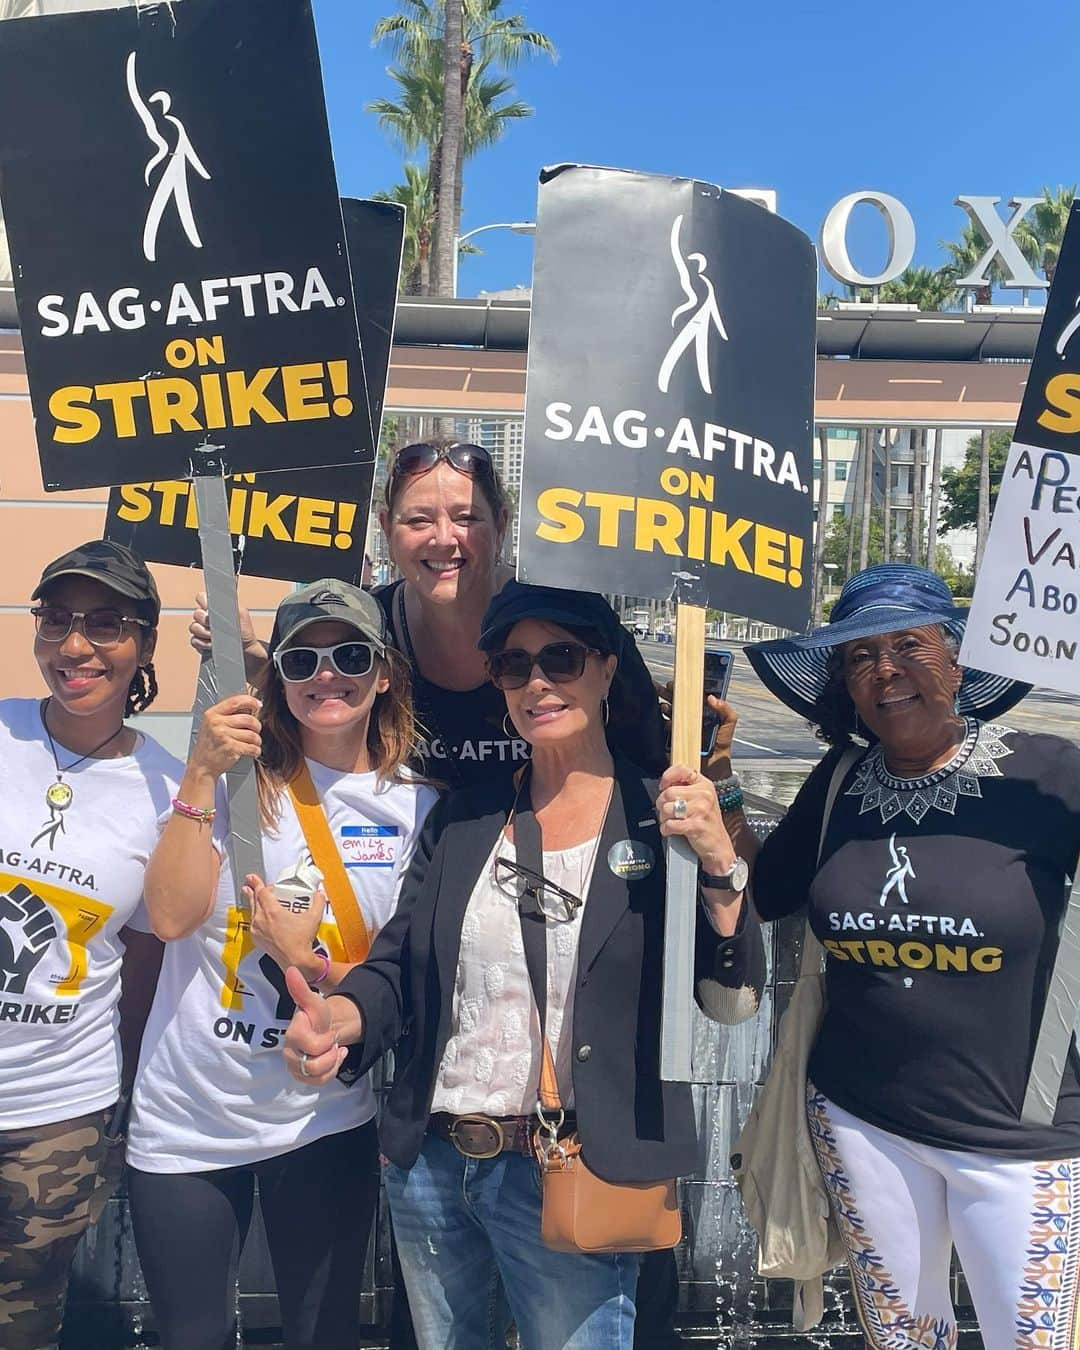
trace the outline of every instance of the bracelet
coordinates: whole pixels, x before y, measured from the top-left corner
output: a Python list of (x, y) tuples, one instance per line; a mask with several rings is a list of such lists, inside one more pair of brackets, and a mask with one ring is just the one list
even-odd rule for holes
[(316, 950), (312, 953), (324, 963), (322, 971), (310, 982), (313, 985), (318, 985), (326, 979), (330, 970), (330, 960), (326, 953), (321, 951)]
[(744, 798), (741, 788), (737, 786), (722, 794), (718, 794), (719, 806), (722, 814), (742, 809), (744, 802)]
[(177, 797), (172, 799), (171, 805), (174, 812), (187, 818), (195, 820), (208, 825), (213, 822), (216, 816), (216, 808), (199, 808), (186, 803)]

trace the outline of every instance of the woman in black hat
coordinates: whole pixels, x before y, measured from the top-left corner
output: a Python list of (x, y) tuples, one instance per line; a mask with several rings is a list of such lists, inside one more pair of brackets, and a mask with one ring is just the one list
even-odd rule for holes
[(675, 765), (655, 784), (628, 757), (649, 713), (634, 691), (650, 682), (635, 650), (621, 656), (618, 618), (600, 596), (510, 583), (489, 606), (480, 639), (492, 680), (504, 693), (509, 721), (531, 748), (531, 762), (515, 783), (495, 782), (453, 794), (438, 804), (425, 830), (398, 909), (364, 965), (351, 972), (324, 1003), (288, 973), (298, 1010), (286, 1039), (286, 1059), (294, 1075), (331, 1085), (349, 1047), (362, 1070), (397, 1043), (395, 1080), (380, 1130), (394, 1225), (418, 1338), (422, 1348), (487, 1344), (493, 1297), (501, 1287), (525, 1350), (630, 1350), (638, 1255), (553, 1251), (542, 1244), (533, 1136), (542, 1050), (532, 982), (543, 980), (543, 1021), (570, 1130), (579, 1133), (588, 1167), (610, 1182), (656, 1181), (694, 1171), (698, 1155), (689, 1088), (657, 1077), (666, 837), (683, 835), (702, 861), (696, 981), (703, 1007), (734, 1022), (753, 1011), (762, 974), (760, 940), (744, 919), (745, 866), (730, 844), (712, 784), (697, 771)]
[(125, 718), (148, 708), (157, 690), (152, 663), (160, 605), (153, 577), (126, 547), (93, 540), (50, 562), (34, 591), (35, 657), (48, 691), (45, 697), (0, 702), (0, 1308), (0, 1339), (6, 1350), (40, 1350), (57, 1342), (74, 1250), (105, 1190), (93, 1199), (107, 1151), (105, 1135), (122, 1130), (118, 1101), (134, 1075), (138, 1041), (160, 959), (160, 945), (148, 932), (141, 901), (144, 871), (157, 838), (157, 820), (176, 790), (181, 767), (155, 740), (127, 726)]
[[(219, 1350), (235, 1341), (235, 1284), (239, 1258), (252, 1216), (256, 1180), (288, 1350), (354, 1350), (359, 1335), (362, 1268), (378, 1189), (374, 1090), (367, 1078), (321, 1091), (290, 1079), (281, 1060), (281, 1039), (294, 1007), (283, 978), (291, 965), (315, 988), (333, 989), (394, 912), (398, 890), (435, 793), (405, 768), (415, 737), (405, 661), (388, 645), (384, 615), (371, 595), (346, 583), (323, 579), (289, 595), (281, 603), (256, 696), (232, 695), (207, 711), (146, 879), (146, 902), (155, 930), (168, 944), (139, 1069), (129, 1141), (130, 1194), (137, 1247), (165, 1350)], [(241, 907), (228, 856), (228, 805), (221, 777), (242, 758), (255, 756), (262, 813), (262, 852), (268, 880), (248, 875)]]
[[(1080, 844), (1080, 750), (1060, 737), (1013, 731), (995, 721), (1028, 690), (1010, 680), (959, 667), (958, 652), (965, 617), (938, 576), (904, 563), (871, 567), (847, 581), (825, 629), (747, 649), (756, 673), (784, 703), (812, 718), (832, 746), (756, 859), (752, 884), (755, 906), (766, 920), (807, 908), (812, 929), (825, 948), (827, 1011), (809, 1064), (808, 1109), (810, 1131), (847, 1251), (863, 1330), (873, 1345), (952, 1346), (958, 1333), (949, 1293), (949, 1256), (956, 1246), (988, 1349), (1074, 1342), (1080, 1322), (1080, 1067), (1075, 1046), (1068, 1055), (1053, 1125), (1028, 1124), (1020, 1117), (1064, 907)], [(823, 813), (831, 782), (838, 790), (822, 841)]]

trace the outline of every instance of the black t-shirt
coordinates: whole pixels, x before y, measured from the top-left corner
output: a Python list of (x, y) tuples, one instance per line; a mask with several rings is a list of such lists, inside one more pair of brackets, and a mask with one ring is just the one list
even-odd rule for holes
[(425, 677), (412, 662), (399, 621), (399, 609), (394, 598), (401, 581), (372, 592), (387, 617), (397, 648), (410, 660), (414, 709), (421, 741), (420, 771), (451, 788), (470, 787), (504, 772), (508, 777), (529, 758), (529, 744), (522, 738), (505, 732), (506, 703), (502, 693), (488, 681), (469, 691), (446, 690)]
[(870, 751), (846, 774), (829, 823), (819, 871), (816, 859), (826, 792), (840, 752), (832, 750), (808, 778), (786, 817), (763, 846), (754, 871), (753, 896), (762, 919), (774, 919), (808, 906), (813, 930), (826, 948), (827, 1013), (809, 1065), (815, 1087), (855, 1116), (908, 1139), (934, 1146), (1035, 1159), (1080, 1154), (1080, 1064), (1073, 1040), (1053, 1127), (1029, 1128), (1018, 1118), (1058, 942), (1058, 932), (1080, 843), (1080, 748), (1060, 738), (968, 722), (968, 737), (950, 764), (924, 780), (896, 780), (887, 775), (879, 748)]

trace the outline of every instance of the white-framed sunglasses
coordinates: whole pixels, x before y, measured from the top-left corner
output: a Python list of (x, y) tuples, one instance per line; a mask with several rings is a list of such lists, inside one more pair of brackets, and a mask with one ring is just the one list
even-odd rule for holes
[(373, 645), (367, 642), (350, 640), (327, 647), (296, 646), (278, 650), (273, 653), (273, 661), (282, 679), (288, 682), (302, 682), (312, 679), (317, 673), (324, 657), (338, 674), (348, 678), (357, 678), (368, 674), (373, 666), (376, 652)]

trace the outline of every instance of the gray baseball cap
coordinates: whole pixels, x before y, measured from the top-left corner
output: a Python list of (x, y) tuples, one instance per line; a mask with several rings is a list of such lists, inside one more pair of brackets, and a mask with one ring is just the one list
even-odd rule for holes
[(369, 594), (351, 584), (333, 579), (323, 579), (309, 584), (285, 597), (278, 606), (269, 646), (270, 656), (279, 647), (287, 643), (303, 628), (315, 622), (334, 621), (348, 624), (367, 640), (373, 643), (381, 654), (388, 644), (386, 621), (378, 602)]

